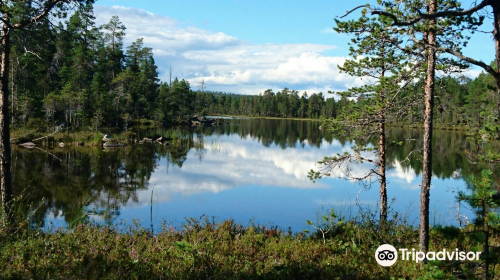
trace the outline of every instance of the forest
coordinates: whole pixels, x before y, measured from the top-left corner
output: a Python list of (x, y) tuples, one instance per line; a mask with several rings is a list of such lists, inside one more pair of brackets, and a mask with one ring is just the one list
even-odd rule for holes
[[(13, 33), (10, 57), (10, 78), (8, 86), (11, 94), (10, 102), (11, 124), (14, 129), (29, 128), (50, 130), (63, 126), (73, 131), (93, 129), (97, 130), (101, 127), (119, 127), (124, 130), (137, 120), (146, 119), (161, 123), (175, 123), (194, 115), (235, 115), (246, 116), (319, 119), (324, 118), (335, 118), (343, 112), (351, 112), (366, 99), (364, 94), (354, 97), (330, 93), (308, 93), (286, 88), (275, 91), (271, 89), (251, 95), (206, 91), (206, 85), (191, 85), (187, 80), (174, 78), (170, 81), (159, 81), (153, 50), (145, 45), (141, 37), (125, 48), (123, 41), (126, 34), (126, 28), (117, 16), (113, 16), (107, 24), (96, 26), (92, 3), (80, 6), (69, 18), (55, 25), (45, 20)], [(436, 81), (436, 103), (434, 109), (437, 123), (447, 126), (467, 126), (471, 128), (482, 128), (487, 124), (495, 123), (494, 111), (498, 97), (495, 93), (495, 80), (485, 72), (473, 79), (461, 73), (452, 75), (442, 74)], [(411, 124), (420, 123), (424, 119), (422, 101), (397, 122)], [(404, 87), (405, 96), (421, 96), (423, 80)]]

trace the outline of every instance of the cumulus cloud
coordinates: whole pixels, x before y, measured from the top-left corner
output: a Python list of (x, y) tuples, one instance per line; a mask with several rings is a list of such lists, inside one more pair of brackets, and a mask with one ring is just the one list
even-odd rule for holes
[(257, 94), (269, 88), (276, 90), (286, 87), (302, 91), (315, 92), (333, 90), (343, 90), (353, 85), (361, 85), (361, 80), (339, 73), (337, 66), (343, 64), (347, 57), (336, 57), (328, 56), (324, 53), (337, 48), (333, 45), (309, 44), (256, 44), (219, 32), (213, 32), (194, 27), (188, 26), (170, 17), (155, 14), (141, 9), (116, 6), (111, 7), (97, 5), (95, 9), (96, 21), (99, 25), (108, 22), (113, 15), (118, 15), (127, 28), (125, 41), (127, 45), (139, 38), (144, 38), (144, 44), (152, 48), (159, 68), (160, 76), (164, 81), (168, 80), (170, 65), (174, 76), (187, 79), (195, 87), (204, 79), (209, 90), (216, 90), (249, 94)]

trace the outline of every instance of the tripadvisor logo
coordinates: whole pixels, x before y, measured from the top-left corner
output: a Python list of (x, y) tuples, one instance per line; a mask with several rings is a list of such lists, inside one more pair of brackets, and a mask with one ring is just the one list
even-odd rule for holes
[(388, 244), (384, 244), (384, 245), (379, 246), (375, 253), (375, 258), (378, 264), (385, 267), (391, 266), (397, 261), (398, 257), (397, 251), (393, 246)]
[[(462, 261), (467, 260), (471, 261), (474, 260), (479, 260), (481, 252), (468, 252), (458, 251), (458, 248), (454, 251), (448, 251), (444, 249), (438, 252), (430, 251), (426, 253), (419, 251), (415, 251), (415, 249), (410, 250), (408, 249), (399, 249), (401, 260), (406, 261), (414, 261), (417, 263), (426, 259), (429, 260), (458, 260)], [(387, 267), (391, 266), (397, 261), (398, 257), (398, 250), (390, 244), (383, 244), (377, 248), (375, 254), (375, 258), (378, 264), (382, 266)]]

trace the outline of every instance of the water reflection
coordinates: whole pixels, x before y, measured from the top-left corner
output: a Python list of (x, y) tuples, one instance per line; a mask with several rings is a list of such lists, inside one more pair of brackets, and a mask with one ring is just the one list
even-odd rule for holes
[[(135, 131), (141, 137), (159, 135), (175, 135), (171, 145), (135, 145), (115, 150), (81, 147), (49, 149), (53, 155), (34, 150), (13, 149), (13, 167), (14, 195), (26, 194), (27, 204), (38, 206), (44, 197), (47, 202), (32, 218), (32, 222), (45, 227), (49, 224), (61, 225), (82, 220), (115, 223), (122, 219), (129, 222), (133, 219), (139, 219), (145, 227), (152, 221), (154, 228), (164, 219), (174, 223), (182, 221), (183, 217), (197, 217), (204, 214), (222, 219), (231, 218), (245, 223), (254, 218), (257, 222), (300, 230), (306, 227), (305, 220), (310, 219), (322, 207), (335, 207), (350, 215), (357, 215), (357, 204), (376, 209), (378, 198), (377, 188), (367, 189), (344, 180), (330, 178), (313, 183), (307, 179), (307, 172), (316, 166), (314, 162), (326, 156), (349, 151), (351, 143), (344, 139), (333, 139), (330, 134), (318, 129), (318, 123), (309, 121), (234, 119), (224, 126), (195, 128), (180, 127), (167, 130), (147, 130)], [(464, 151), (474, 154), (484, 153), (485, 149), (461, 132), (436, 131), (434, 135), (433, 182), (431, 193), (432, 210), (436, 222), (453, 223), (455, 193), (459, 189), (470, 188), (462, 179), (487, 167), (497, 172), (498, 167), (472, 164)], [(417, 130), (394, 128), (389, 131), (389, 141), (404, 141), (404, 145), (392, 145), (387, 154), (390, 169), (388, 173), (389, 199), (396, 198), (392, 206), (395, 211), (408, 214), (410, 219), (416, 219), (422, 167), (419, 153), (408, 154), (421, 148), (421, 133)], [(371, 167), (360, 165), (357, 170), (361, 173)]]

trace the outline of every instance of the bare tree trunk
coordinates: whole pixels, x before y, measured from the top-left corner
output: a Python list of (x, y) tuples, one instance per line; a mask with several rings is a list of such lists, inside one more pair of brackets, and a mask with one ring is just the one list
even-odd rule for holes
[(69, 115), (68, 117), (69, 113), (70, 112), (66, 112), (66, 125), (67, 135), (69, 135), (69, 125), (68, 120), (69, 122)]
[[(495, 0), (493, 5), (492, 5), (494, 17), (494, 26), (495, 48), (495, 52), (496, 66), (496, 70), (500, 75), (500, 2)], [(500, 122), (500, 78), (496, 78), (497, 90), (497, 94), (498, 100), (497, 107), (498, 113), (497, 117), (499, 122)]]
[(4, 227), (7, 223), (12, 222), (11, 202), (13, 197), (11, 175), (10, 169), (11, 167), (11, 156), (9, 116), (9, 104), (8, 100), (9, 96), (8, 88), (9, 76), (10, 35), (10, 29), (7, 24), (10, 21), (9, 14), (3, 14), (4, 23), (2, 29), (2, 39), (1, 43), (2, 51), (1, 55), (0, 82), (0, 184), (2, 204), (4, 212), (6, 216), (4, 220)]
[[(432, 171), (432, 139), (433, 117), (433, 104), (434, 86), (435, 74), (436, 52), (434, 48), (428, 48), (427, 67), (427, 74), (425, 88), (425, 100), (424, 123), (423, 156), (423, 166), (420, 205), (420, 215), (419, 238), (419, 247), (420, 251), (425, 252), (428, 250), (429, 242), (429, 213), (430, 191)], [(430, 45), (436, 44), (436, 34), (435, 30), (436, 20), (430, 20), (430, 30), (426, 33)], [(428, 13), (435, 13), (437, 10), (436, 0), (430, 0), (428, 8)]]
[[(379, 190), (380, 192), (380, 226), (384, 231), (387, 218), (388, 207), (387, 202), (386, 175), (386, 165), (385, 161), (386, 159), (386, 155), (385, 124), (385, 93), (382, 89), (379, 94), (382, 106), (379, 113), (379, 168), (380, 186)], [(382, 84), (385, 74), (385, 67), (382, 71), (380, 79)]]
[[(382, 108), (380, 112), (379, 135), (379, 166), (380, 188), (380, 224), (383, 228), (387, 219), (387, 197), (385, 167), (385, 145), (385, 123), (384, 108)], [(383, 103), (384, 98), (382, 93), (381, 98)]]

